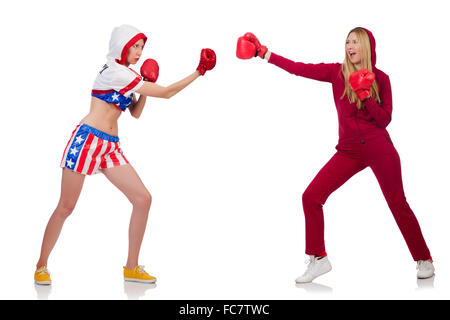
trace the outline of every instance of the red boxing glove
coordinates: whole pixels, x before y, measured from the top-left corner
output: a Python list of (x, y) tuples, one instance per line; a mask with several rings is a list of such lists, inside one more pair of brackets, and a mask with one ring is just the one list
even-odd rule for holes
[(154, 82), (156, 82), (158, 78), (159, 74), (159, 67), (157, 62), (153, 59), (148, 59), (146, 60), (145, 60), (140, 69), (140, 72), (143, 77), (145, 81)]
[(263, 59), (268, 50), (266, 46), (261, 45), (259, 41), (255, 35), (249, 32), (248, 32), (242, 37), (254, 44), (256, 48), (256, 52), (254, 56), (258, 56)]
[(216, 61), (216, 56), (215, 52), (211, 49), (207, 48), (208, 49), (202, 49), (200, 57), (200, 61), (198, 66), (196, 70), (198, 70), (202, 76), (203, 75), (204, 75), (207, 70), (211, 70), (215, 67)]
[(357, 95), (360, 101), (364, 101), (366, 99), (370, 96), (370, 92), (371, 86), (375, 78), (375, 74), (367, 69), (362, 69), (352, 73), (349, 77), (349, 83), (352, 89)]
[(256, 52), (257, 52), (256, 46), (253, 43), (243, 36), (238, 38), (236, 50), (236, 56), (240, 59), (249, 59), (257, 56)]

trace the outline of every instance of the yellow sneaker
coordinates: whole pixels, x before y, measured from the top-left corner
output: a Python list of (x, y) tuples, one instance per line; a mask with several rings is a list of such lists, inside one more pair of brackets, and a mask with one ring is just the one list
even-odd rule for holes
[(156, 278), (150, 275), (144, 270), (144, 266), (137, 266), (136, 268), (132, 269), (127, 269), (126, 267), (122, 267), (124, 268), (124, 280), (127, 281), (137, 282), (146, 283), (154, 283), (156, 282)]
[(35, 284), (42, 285), (51, 285), (51, 281), (50, 274), (46, 266), (43, 266), (41, 267), (35, 271), (34, 277), (35, 281)]

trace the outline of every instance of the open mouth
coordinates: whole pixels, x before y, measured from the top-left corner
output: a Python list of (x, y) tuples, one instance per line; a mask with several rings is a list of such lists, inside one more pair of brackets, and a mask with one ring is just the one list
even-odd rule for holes
[(354, 57), (356, 54), (357, 53), (351, 51), (347, 54), (349, 54), (350, 58)]

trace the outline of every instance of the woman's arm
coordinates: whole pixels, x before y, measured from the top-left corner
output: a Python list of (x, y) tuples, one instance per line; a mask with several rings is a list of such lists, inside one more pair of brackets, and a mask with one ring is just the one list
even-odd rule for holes
[(137, 101), (134, 95), (133, 99), (134, 101), (132, 105), (130, 105), (128, 109), (129, 109), (131, 115), (135, 118), (139, 118), (141, 115), (146, 102), (146, 98), (148, 98), (144, 95), (140, 95), (138, 100)]
[(384, 77), (380, 77), (377, 82), (379, 87), (380, 93), (381, 104), (378, 104), (376, 100), (371, 97), (367, 98), (363, 103), (364, 106), (367, 111), (374, 120), (376, 125), (382, 128), (386, 128), (391, 121), (392, 107), (392, 95), (390, 81), (387, 75)]
[(200, 76), (199, 70), (195, 72), (183, 79), (166, 87), (150, 82), (144, 82), (144, 83), (139, 90), (135, 91), (141, 95), (169, 99), (175, 95), (190, 84)]
[(270, 60), (271, 53), (272, 52), (268, 50), (265, 55), (264, 59), (268, 61)]
[(295, 75), (304, 77), (320, 81), (331, 82), (333, 81), (333, 75), (335, 70), (340, 70), (340, 65), (336, 63), (330, 64), (321, 63), (317, 64), (307, 64), (300, 62), (295, 62), (278, 55), (269, 51), (266, 52), (265, 58), (268, 62), (273, 64)]

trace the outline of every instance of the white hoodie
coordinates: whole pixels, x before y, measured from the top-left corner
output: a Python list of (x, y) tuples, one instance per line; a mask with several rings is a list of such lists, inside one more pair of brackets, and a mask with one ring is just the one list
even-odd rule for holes
[(109, 52), (107, 56), (107, 62), (99, 73), (93, 85), (92, 96), (98, 98), (114, 105), (123, 111), (133, 102), (133, 93), (141, 87), (143, 83), (143, 79), (138, 73), (124, 65), (126, 58), (128, 49), (138, 41), (142, 39), (147, 40), (147, 37), (137, 29), (129, 25), (122, 25), (113, 29), (109, 46)]

